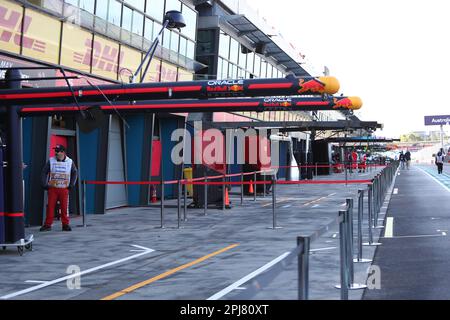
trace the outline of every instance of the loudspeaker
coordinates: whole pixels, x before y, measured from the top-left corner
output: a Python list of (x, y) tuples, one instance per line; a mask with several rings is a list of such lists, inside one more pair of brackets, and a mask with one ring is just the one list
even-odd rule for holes
[(265, 48), (266, 48), (266, 44), (264, 43), (259, 43), (256, 45), (255, 52), (259, 54), (264, 54)]

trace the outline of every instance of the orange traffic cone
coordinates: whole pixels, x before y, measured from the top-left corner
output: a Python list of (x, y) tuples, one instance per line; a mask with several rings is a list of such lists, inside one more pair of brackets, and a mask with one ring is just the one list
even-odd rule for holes
[(153, 186), (151, 186), (151, 203), (156, 203), (157, 201), (156, 192), (156, 188)]
[(254, 193), (253, 182), (254, 181), (250, 180), (249, 189), (249, 193), (252, 194)]
[(229, 196), (228, 189), (229, 188), (225, 187), (225, 200), (224, 198), (225, 204), (225, 208), (230, 209), (231, 209), (230, 203), (229, 200)]

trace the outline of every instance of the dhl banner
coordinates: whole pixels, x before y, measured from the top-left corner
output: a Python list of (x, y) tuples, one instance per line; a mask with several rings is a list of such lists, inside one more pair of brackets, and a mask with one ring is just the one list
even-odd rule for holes
[[(92, 73), (96, 75), (102, 76), (106, 78), (117, 80), (118, 66), (120, 64), (122, 64), (125, 59), (126, 54), (119, 55), (119, 45), (115, 42), (109, 40), (101, 36), (95, 35), (91, 46), (86, 46), (86, 52), (88, 52), (92, 49), (93, 56), (92, 61)], [(128, 79), (125, 79), (124, 82), (128, 83)], [(126, 59), (130, 59), (127, 56)]]
[[(146, 74), (145, 78), (143, 82), (160, 82), (161, 76), (161, 60), (154, 57), (151, 62)], [(145, 64), (144, 69), (146, 66)]]
[(177, 81), (177, 67), (173, 65), (169, 64), (165, 62), (162, 62), (161, 69), (161, 82), (173, 82)]
[[(23, 7), (8, 1), (2, 1), (0, 4), (0, 49), (13, 53), (20, 54), (20, 47), (22, 44), (22, 55), (48, 62), (57, 64), (58, 62), (61, 22), (46, 15), (33, 10), (29, 8), (25, 8), (25, 16)], [(45, 26), (45, 32), (42, 32), (42, 26)]]
[(63, 26), (62, 44), (61, 51), (61, 65), (73, 68), (85, 72), (90, 72), (90, 65), (92, 50), (91, 48), (92, 44), (92, 34), (72, 24), (66, 23)]
[[(23, 8), (19, 5), (13, 3), (9, 1), (2, 1), (0, 4), (0, 49), (10, 52), (18, 54), (20, 53), (21, 33), (21, 29), (23, 17)], [(25, 21), (25, 27), (28, 21), (28, 27), (29, 25), (29, 20)]]
[[(25, 20), (22, 44), (23, 46), (23, 55), (47, 62), (51, 63), (58, 64), (61, 22), (46, 15), (26, 8)], [(42, 26), (45, 26), (45, 32), (42, 31)]]
[[(119, 62), (120, 60), (119, 71), (119, 81), (125, 82), (129, 82), (130, 77), (132, 76), (137, 69), (141, 61), (142, 57), (141, 53), (138, 51), (130, 48), (124, 45), (122, 45), (120, 49), (120, 55)], [(140, 75), (139, 77), (136, 79), (140, 79)]]
[(179, 68), (178, 71), (178, 81), (192, 81), (193, 79), (193, 74), (186, 70), (181, 68)]

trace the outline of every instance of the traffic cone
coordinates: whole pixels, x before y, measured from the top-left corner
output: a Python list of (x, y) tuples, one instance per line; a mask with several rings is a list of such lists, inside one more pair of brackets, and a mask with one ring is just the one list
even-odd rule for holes
[(230, 203), (229, 200), (229, 196), (228, 189), (229, 188), (225, 187), (225, 200), (224, 198), (225, 204), (225, 208), (227, 209), (231, 209)]
[(151, 203), (155, 203), (157, 202), (156, 191), (155, 187), (153, 186), (151, 186)]
[(250, 180), (249, 189), (249, 193), (252, 194), (254, 193), (253, 182), (254, 181)]

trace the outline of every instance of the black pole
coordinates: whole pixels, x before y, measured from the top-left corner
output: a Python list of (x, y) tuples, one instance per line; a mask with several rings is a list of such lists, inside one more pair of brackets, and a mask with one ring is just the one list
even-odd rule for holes
[[(7, 108), (6, 152), (6, 162), (7, 160), (5, 189), (6, 196), (5, 229), (5, 238), (6, 242), (11, 243), (15, 242), (21, 239), (25, 238), (25, 230), (23, 206), (23, 170), (22, 165), (23, 161), (22, 154), (22, 125), (19, 113), (19, 107), (14, 105)], [(19, 70), (7, 70), (5, 77), (6, 82), (9, 89), (21, 89), (21, 81), (9, 81), (9, 79), (17, 79), (21, 78), (21, 74)]]

